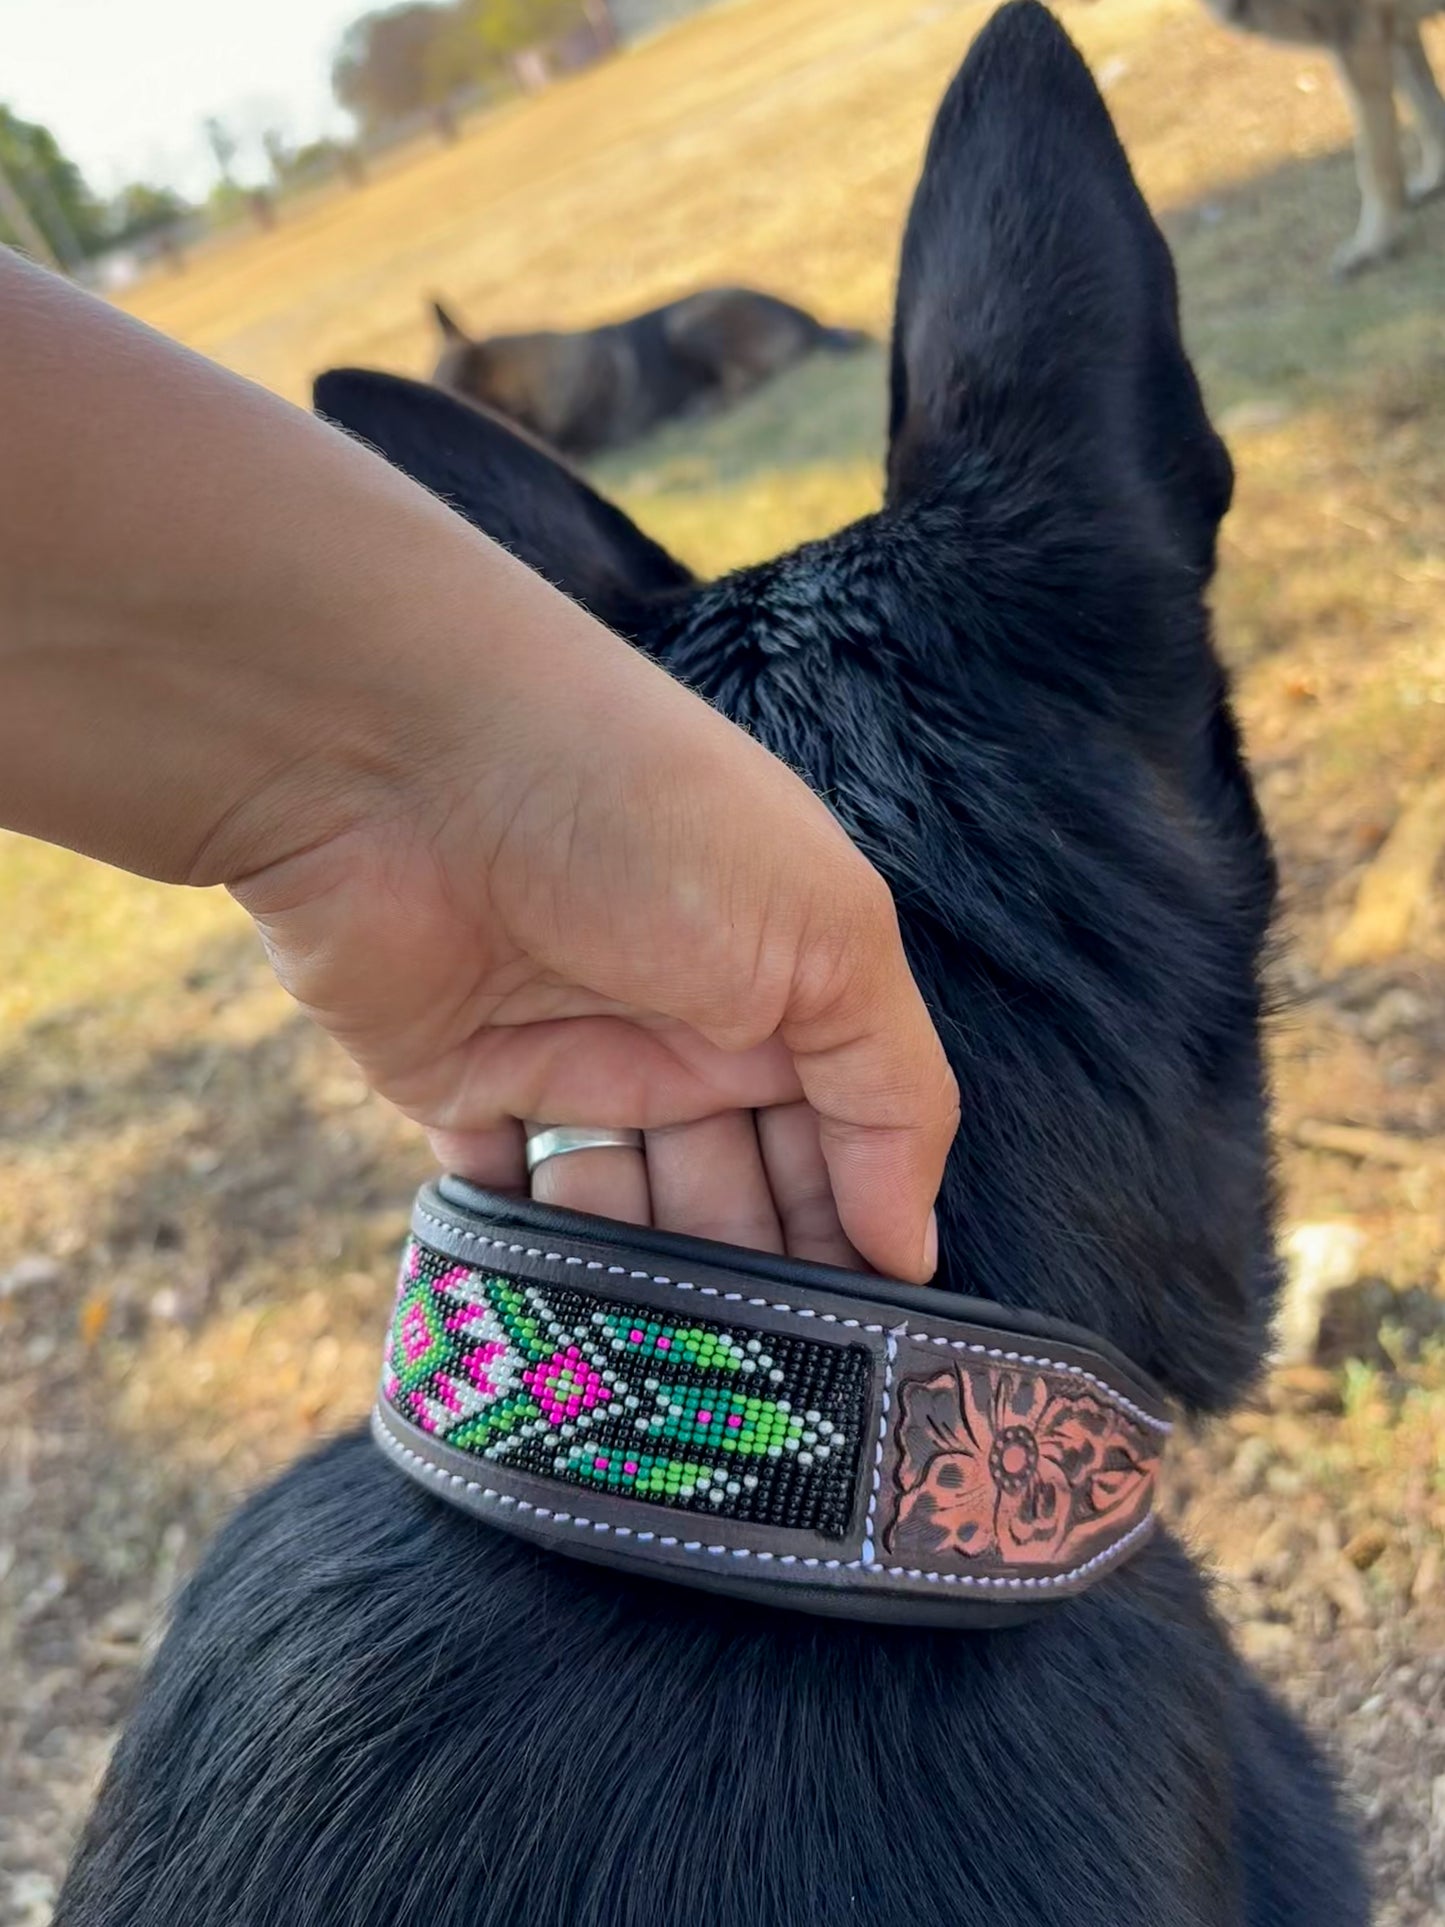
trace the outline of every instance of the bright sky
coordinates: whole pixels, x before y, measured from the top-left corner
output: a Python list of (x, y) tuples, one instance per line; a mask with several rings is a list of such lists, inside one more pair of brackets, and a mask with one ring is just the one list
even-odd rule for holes
[(332, 54), (346, 26), (376, 0), (0, 0), (0, 99), (22, 117), (47, 123), (96, 189), (109, 194), (125, 180), (143, 178), (202, 195), (216, 177), (199, 125), (208, 114), (224, 118), (244, 143), (237, 172), (261, 174), (259, 135), (272, 125), (296, 142), (350, 126), (331, 101), (329, 75)]

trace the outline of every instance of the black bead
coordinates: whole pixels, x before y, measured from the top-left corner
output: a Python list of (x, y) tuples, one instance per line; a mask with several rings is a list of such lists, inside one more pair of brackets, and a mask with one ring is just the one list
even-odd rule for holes
[[(743, 1376), (662, 1355), (635, 1358), (630, 1373), (627, 1358), (607, 1354), (607, 1368), (625, 1373), (642, 1403), (639, 1411), (600, 1417), (558, 1448), (537, 1437), (518, 1438), (496, 1462), (545, 1478), (558, 1486), (629, 1497), (626, 1484), (555, 1467), (567, 1446), (582, 1440), (599, 1456), (673, 1456), (739, 1482), (746, 1473), (756, 1473), (757, 1484), (714, 1502), (704, 1486), (691, 1495), (638, 1495), (664, 1509), (843, 1537), (851, 1517), (868, 1406), (871, 1360), (863, 1345), (800, 1339), (681, 1315), (668, 1317), (605, 1292), (539, 1285), (494, 1272), (469, 1270), (464, 1282), (472, 1291), (489, 1280), (504, 1281), (519, 1291), (584, 1353), (600, 1364), (604, 1353), (592, 1315), (600, 1306), (634, 1324), (681, 1323), (743, 1345), (756, 1334), (782, 1379), (773, 1382), (762, 1372)], [(669, 1388), (787, 1400), (795, 1417), (817, 1409), (838, 1431), (813, 1448), (814, 1464), (801, 1466), (794, 1457), (750, 1460), (701, 1442), (686, 1444), (639, 1432), (636, 1421), (648, 1413), (642, 1378), (655, 1377)], [(436, 1373), (453, 1373), (476, 1340), (464, 1327), (449, 1335), (444, 1354), (424, 1388), (435, 1397)], [(430, 1284), (455, 1266), (455, 1261), (420, 1246), (418, 1275)], [(461, 1309), (469, 1300), (448, 1290), (435, 1295), (442, 1311)], [(470, 1448), (470, 1456), (482, 1457), (481, 1446)]]

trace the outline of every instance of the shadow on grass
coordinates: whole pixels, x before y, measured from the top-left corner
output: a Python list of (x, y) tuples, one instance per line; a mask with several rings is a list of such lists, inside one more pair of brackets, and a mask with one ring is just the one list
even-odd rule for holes
[[(47, 1014), (23, 1029), (0, 1061), (0, 1198), (16, 1207), (12, 1236), (0, 1243), (0, 1272), (26, 1252), (27, 1242), (66, 1253), (53, 1314), (70, 1334), (87, 1293), (106, 1300), (109, 1336), (141, 1336), (159, 1297), (194, 1323), (232, 1287), (252, 1305), (286, 1293), (285, 1275), (371, 1268), (379, 1223), (394, 1243), (414, 1184), (429, 1166), (418, 1134), (373, 1096), (339, 1050), (278, 996), (253, 943), (243, 936), (204, 944), (172, 995), (152, 994), (132, 1016), (102, 1000)], [(249, 997), (244, 1035), (225, 1034), (231, 1007)], [(29, 1171), (39, 1180), (38, 1216), (27, 1193)], [(12, 1310), (30, 1315), (32, 1294), (23, 1291)]]
[[(0, 1057), (0, 1142), (33, 1147), (43, 1143), (67, 1143), (89, 1133), (103, 1133), (158, 1099), (192, 1096), (205, 1081), (216, 1049), (210, 1017), (266, 979), (254, 937), (249, 929), (204, 939), (176, 971), (173, 984), (147, 980), (120, 993), (98, 995), (43, 1011), (14, 1031)], [(168, 1037), (163, 1045), (152, 1042), (159, 1029)]]
[[(0, 1810), (0, 1919), (8, 1874), (57, 1870), (56, 1827), (63, 1847), (86, 1807), (89, 1781), (137, 1685), (146, 1630), (209, 1533), (241, 1494), (309, 1445), (360, 1418), (373, 1383), (410, 1192), (427, 1164), (421, 1145), (373, 1099), (319, 1033), (264, 995), (266, 969), (247, 939), (204, 945), (173, 987), (107, 1006), (102, 999), (45, 1015), (21, 1032), (0, 1061), (3, 1177), (0, 1272), (28, 1253), (52, 1260), (47, 1274), (0, 1290), (0, 1343), (9, 1364), (0, 1440)], [(225, 1037), (217, 1020), (244, 998), (255, 1032)]]
[(1438, 358), (1445, 310), (1445, 204), (1437, 202), (1415, 210), (1401, 254), (1345, 282), (1330, 278), (1332, 249), (1351, 232), (1358, 204), (1353, 158), (1347, 149), (1316, 159), (1285, 162), (1225, 192), (1208, 194), (1161, 217), (1178, 265), (1188, 338), (1213, 406), (1222, 411), (1253, 400), (1284, 400), (1298, 407), (1326, 404), (1407, 358)]
[(603, 492), (634, 497), (695, 495), (730, 489), (763, 473), (882, 461), (886, 356), (880, 344), (846, 356), (816, 355), (767, 384), (729, 411), (710, 418), (669, 424), (630, 449), (607, 456), (591, 466), (591, 477)]
[[(1440, 349), (1440, 317), (1445, 311), (1445, 202), (1417, 210), (1402, 255), (1346, 283), (1331, 281), (1327, 266), (1333, 246), (1351, 229), (1356, 203), (1354, 166), (1347, 149), (1316, 159), (1293, 161), (1161, 215), (1178, 263), (1189, 343), (1216, 412), (1257, 404), (1293, 409), (1325, 403), (1390, 368)], [(604, 493), (627, 496), (645, 518), (647, 505), (733, 492), (757, 478), (869, 464), (881, 475), (886, 407), (886, 353), (881, 345), (852, 357), (815, 356), (715, 419), (670, 424), (631, 449), (600, 459), (590, 473)]]

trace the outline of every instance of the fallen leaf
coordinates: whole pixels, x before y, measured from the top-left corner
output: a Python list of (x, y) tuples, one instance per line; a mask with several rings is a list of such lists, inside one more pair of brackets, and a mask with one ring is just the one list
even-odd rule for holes
[(1386, 961), (1407, 947), (1417, 914), (1429, 897), (1433, 878), (1445, 845), (1445, 780), (1429, 783), (1402, 809), (1388, 837), (1362, 875), (1352, 913), (1330, 948), (1331, 967), (1341, 969)]
[(1376, 1524), (1363, 1527), (1348, 1540), (1343, 1549), (1343, 1555), (1358, 1571), (1366, 1571), (1375, 1563), (1389, 1547), (1389, 1536), (1382, 1526)]
[(86, 1348), (93, 1347), (104, 1332), (111, 1312), (111, 1300), (109, 1294), (101, 1289), (88, 1294), (81, 1304), (78, 1315), (78, 1326), (81, 1339)]

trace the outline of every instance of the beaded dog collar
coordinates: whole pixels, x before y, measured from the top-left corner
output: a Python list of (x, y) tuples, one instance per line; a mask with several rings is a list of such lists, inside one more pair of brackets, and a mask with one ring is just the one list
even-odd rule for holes
[(419, 1193), (403, 1264), (372, 1431), (392, 1463), (427, 1489), (507, 1531), (586, 1560), (788, 1607), (867, 1620), (956, 1625), (1005, 1624), (1081, 1592), (1132, 1555), (1150, 1536), (1158, 1461), (1170, 1428), (1160, 1392), (1102, 1341), (1054, 1321), (967, 1298), (494, 1196), (451, 1177)]

